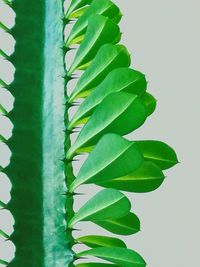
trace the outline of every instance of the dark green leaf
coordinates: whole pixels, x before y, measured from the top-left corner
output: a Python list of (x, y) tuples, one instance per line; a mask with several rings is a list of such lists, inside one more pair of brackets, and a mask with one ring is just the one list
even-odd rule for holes
[(112, 179), (117, 177), (126, 175), (136, 169), (141, 165), (143, 161), (143, 157), (137, 145), (132, 142), (127, 140), (120, 136), (115, 134), (108, 134), (103, 136), (89, 156), (81, 168), (76, 179), (70, 188), (71, 192), (75, 190), (79, 185)]
[(144, 106), (139, 98), (135, 95), (127, 93), (117, 92), (108, 95), (95, 110), (90, 119), (85, 125), (81, 131), (77, 139), (68, 152), (67, 158), (70, 158), (77, 153), (79, 153), (87, 151), (88, 147), (94, 146), (100, 139), (104, 134), (109, 133), (115, 133), (121, 135), (125, 135), (131, 132), (139, 127), (143, 124), (146, 119), (146, 111)]
[(101, 103), (104, 98), (113, 92), (120, 92), (118, 91), (126, 92), (140, 96), (146, 89), (147, 83), (144, 75), (141, 73), (132, 69), (126, 68), (118, 68), (109, 73), (105, 79), (86, 99), (79, 108), (75, 115), (70, 123), (69, 128), (73, 128), (76, 125), (82, 122), (83, 120), (91, 115), (96, 107)]
[(121, 45), (105, 44), (99, 50), (97, 54), (93, 60), (91, 64), (87, 69), (82, 75), (78, 81), (76, 86), (69, 100), (70, 104), (75, 98), (79, 98), (84, 97), (90, 94), (93, 89), (101, 83), (104, 79), (113, 69), (121, 67), (128, 67), (130, 64), (130, 55), (125, 47)]
[(73, 27), (68, 38), (67, 42), (67, 46), (68, 46), (77, 42), (74, 41), (79, 37), (85, 34), (88, 24), (88, 19), (92, 16), (96, 14), (102, 15), (111, 19), (111, 20), (116, 18), (120, 12), (119, 8), (113, 3), (109, 0), (104, 0), (98, 1), (100, 0), (94, 0), (90, 6), (84, 13), (77, 21)]
[(152, 191), (158, 188), (163, 182), (165, 177), (161, 169), (156, 165), (152, 162), (144, 162), (142, 166), (133, 172), (128, 175), (111, 180), (107, 180), (97, 182), (98, 185), (109, 188), (113, 188), (124, 191), (141, 193), (148, 192)]
[(66, 14), (66, 18), (69, 18), (71, 14), (79, 9), (80, 9), (87, 5), (91, 4), (93, 0), (72, 0), (70, 5), (68, 9)]
[(127, 267), (144, 267), (147, 265), (146, 264), (143, 258), (137, 253), (136, 252), (126, 248), (118, 248), (112, 247), (114, 248), (96, 248), (86, 251), (82, 252), (77, 254), (77, 257), (94, 256), (111, 262), (116, 264), (120, 266)]
[(111, 43), (115, 44), (119, 41), (121, 36), (119, 28), (116, 24), (109, 19), (103, 16), (99, 15), (92, 15), (88, 21), (88, 25), (84, 40), (80, 46), (76, 54), (75, 58), (69, 71), (68, 72), (69, 77), (76, 69), (85, 69), (90, 63), (94, 58), (96, 54), (101, 46), (107, 43)]
[(140, 231), (140, 221), (138, 217), (134, 214), (132, 213), (128, 213), (127, 215), (121, 218), (115, 219), (110, 219), (102, 221), (95, 221), (95, 223), (108, 231), (119, 235), (131, 235), (136, 233)]
[(69, 227), (71, 227), (78, 222), (83, 221), (89, 221), (104, 220), (112, 218), (119, 218), (126, 215), (129, 211), (131, 207), (130, 201), (129, 201), (127, 197), (120, 192), (114, 189), (104, 189), (98, 193), (83, 206), (74, 216), (70, 221), (69, 223)]
[(172, 167), (178, 163), (178, 161), (177, 156), (175, 152), (171, 147), (164, 143), (160, 141), (154, 141), (150, 140), (148, 141), (137, 141), (137, 143), (139, 146), (144, 156), (144, 158), (148, 161), (152, 161), (162, 169), (167, 169)]
[(149, 116), (155, 111), (156, 107), (157, 101), (150, 93), (146, 92), (145, 95), (144, 93), (142, 97), (141, 95), (141, 99), (145, 106), (147, 111), (148, 116)]
[(125, 243), (121, 240), (117, 238), (110, 237), (104, 236), (96, 236), (92, 235), (94, 236), (86, 236), (78, 238), (77, 241), (88, 246), (89, 247), (93, 248), (100, 247), (126, 247)]

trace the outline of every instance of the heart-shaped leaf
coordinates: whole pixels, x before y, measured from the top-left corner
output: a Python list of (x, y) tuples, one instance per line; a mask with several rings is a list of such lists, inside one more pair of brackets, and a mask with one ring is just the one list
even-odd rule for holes
[(113, 22), (109, 19), (103, 16), (99, 15), (94, 15), (89, 18), (88, 23), (87, 31), (86, 32), (85, 37), (79, 48), (77, 52), (74, 60), (68, 72), (69, 77), (76, 69), (82, 69), (86, 68), (82, 66), (87, 66), (90, 62), (95, 56), (101, 46), (107, 43), (111, 43), (115, 44), (116, 43), (120, 40), (121, 36), (119, 27)]
[(131, 235), (136, 233), (140, 231), (140, 221), (138, 217), (134, 214), (130, 212), (125, 216), (121, 218), (115, 219), (110, 219), (102, 221), (95, 221), (95, 225), (96, 224), (110, 232), (120, 235)]
[(99, 247), (101, 248), (96, 248), (82, 252), (77, 254), (77, 257), (94, 256), (111, 262), (116, 264), (120, 266), (129, 267), (144, 267), (147, 265), (146, 264), (143, 258), (136, 252), (132, 250), (125, 248), (111, 247), (113, 248), (105, 248)]
[(145, 141), (137, 141), (137, 143), (139, 146), (144, 156), (145, 160), (154, 162), (157, 165), (162, 169), (164, 170), (172, 167), (178, 163), (177, 155), (176, 154), (174, 150), (168, 145), (160, 141), (156, 141), (149, 140)]
[(157, 165), (152, 162), (147, 162), (147, 161), (143, 163), (141, 167), (129, 174), (125, 176), (121, 177), (111, 180), (103, 180), (96, 183), (97, 184), (101, 186), (109, 188), (113, 188), (124, 191), (140, 193), (149, 192), (154, 190), (158, 188), (163, 182), (165, 178), (165, 177), (161, 169)]
[(139, 96), (143, 94), (147, 87), (147, 83), (145, 77), (142, 73), (132, 69), (126, 68), (118, 68), (109, 73), (105, 79), (86, 99), (79, 108), (69, 125), (69, 129), (70, 129), (79, 124), (84, 119), (90, 116), (98, 105), (102, 102), (103, 99), (111, 93), (116, 92), (122, 91), (123, 92), (127, 92)]
[(117, 92), (108, 95), (98, 106), (95, 110), (90, 119), (85, 125), (81, 131), (77, 139), (70, 149), (69, 149), (67, 157), (71, 158), (77, 153), (81, 153), (87, 151), (87, 148), (95, 145), (105, 133), (115, 133), (121, 135), (125, 135), (131, 132), (139, 127), (143, 124), (146, 119), (146, 110), (143, 104), (139, 98), (135, 95), (127, 93)]
[(134, 142), (129, 141), (118, 135), (114, 134), (108, 134), (103, 136), (82, 166), (79, 172), (77, 177), (73, 183), (70, 187), (70, 191), (73, 192), (78, 186), (82, 184), (95, 183), (95, 182), (108, 180), (122, 176), (126, 175), (135, 170), (143, 163), (143, 157), (140, 151), (137, 146)]
[(104, 236), (98, 236), (93, 235), (89, 236), (86, 236), (78, 238), (76, 241), (83, 244), (87, 245), (87, 246), (92, 248), (101, 247), (126, 247), (126, 244), (121, 240), (117, 238), (110, 237)]
[(70, 97), (69, 100), (70, 104), (76, 98), (80, 98), (85, 97), (90, 94), (93, 89), (100, 84), (111, 71), (116, 68), (124, 67), (128, 67), (130, 64), (130, 55), (125, 47), (122, 45), (105, 44), (100, 48), (95, 57), (91, 63), (91, 64), (82, 75), (78, 81), (77, 84)]
[(92, 3), (94, 1), (92, 0), (72, 0), (66, 14), (66, 18), (69, 18), (73, 12), (76, 12), (77, 10), (82, 8)]
[(141, 96), (141, 99), (145, 106), (147, 111), (147, 115), (149, 116), (155, 111), (156, 107), (157, 101), (150, 93), (147, 92)]
[(111, 19), (111, 20), (117, 18), (120, 12), (120, 11), (118, 7), (113, 3), (109, 0), (104, 0), (98, 1), (100, 0), (94, 0), (90, 6), (84, 13), (77, 21), (73, 27), (68, 38), (67, 42), (67, 46), (68, 46), (77, 42), (75, 40), (79, 39), (79, 37), (84, 35), (86, 31), (88, 24), (88, 19), (95, 14), (97, 14), (102, 15)]
[(96, 194), (93, 198), (88, 201), (74, 216), (70, 221), (69, 223), (69, 227), (73, 227), (74, 224), (81, 221), (89, 221), (104, 220), (114, 218), (119, 218), (126, 215), (130, 210), (131, 206), (130, 202), (127, 197), (120, 192), (114, 189), (105, 189)]

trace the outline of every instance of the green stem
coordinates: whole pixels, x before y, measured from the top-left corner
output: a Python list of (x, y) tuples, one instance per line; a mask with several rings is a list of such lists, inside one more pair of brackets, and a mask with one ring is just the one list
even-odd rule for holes
[(69, 242), (66, 237), (66, 199), (65, 166), (62, 160), (65, 156), (64, 144), (65, 140), (65, 109), (66, 97), (64, 92), (65, 88), (63, 76), (65, 72), (63, 61), (63, 53), (61, 48), (63, 44), (63, 8), (62, 1), (54, 0), (15, 0), (12, 7), (16, 13), (16, 25), (12, 31), (13, 35), (16, 40), (16, 46), (12, 61), (16, 69), (14, 82), (9, 87), (15, 99), (14, 108), (9, 117), (14, 124), (13, 135), (8, 144), (12, 152), (11, 163), (5, 171), (12, 183), (11, 202), (7, 205), (15, 220), (15, 231), (10, 237), (16, 247), (15, 259), (10, 263), (8, 267), (51, 267), (70, 266), (73, 256)]

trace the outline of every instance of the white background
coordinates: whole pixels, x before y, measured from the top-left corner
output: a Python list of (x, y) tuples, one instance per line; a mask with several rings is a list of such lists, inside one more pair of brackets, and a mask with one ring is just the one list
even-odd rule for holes
[[(142, 232), (132, 237), (126, 238), (129, 247), (133, 248), (143, 255), (149, 267), (159, 266), (164, 267), (174, 266), (179, 267), (200, 267), (199, 244), (200, 232), (199, 227), (200, 223), (199, 208), (200, 197), (199, 166), (199, 152), (200, 148), (199, 137), (199, 102), (200, 96), (199, 89), (200, 53), (200, 39), (199, 30), (200, 26), (199, 1), (195, 0), (170, 0), (166, 1), (162, 0), (141, 1), (116, 0), (124, 15), (121, 24), (123, 35), (122, 41), (132, 54), (132, 67), (145, 73), (149, 82), (149, 89), (158, 100), (157, 110), (144, 126), (129, 137), (133, 139), (156, 139), (165, 141), (174, 147), (178, 154), (181, 163), (167, 173), (168, 178), (160, 189), (153, 193), (137, 195), (129, 194), (133, 203), (133, 210), (139, 215), (142, 225)], [(13, 67), (0, 60), (0, 76), (8, 81), (12, 80)], [(0, 179), (0, 199), (6, 201), (10, 198), (8, 194), (9, 186), (8, 182), (1, 174)], [(0, 47), (12, 52), (14, 42), (0, 30)], [(5, 258), (11, 258), (14, 251), (13, 247), (7, 242), (0, 241), (0, 257), (5, 254)], [(0, 227), (10, 232), (12, 228), (10, 223), (10, 215), (0, 212)], [(0, 8), (0, 20), (6, 21), (12, 25), (12, 13), (8, 16), (5, 9), (1, 3)], [(6, 164), (6, 159), (8, 152), (4, 146), (0, 145), (0, 162)], [(0, 104), (6, 101), (9, 108), (12, 99), (6, 96), (5, 92), (0, 89)], [(9, 124), (1, 116), (0, 121), (0, 131), (9, 130)], [(96, 233), (96, 229), (89, 224), (85, 224), (85, 233)], [(88, 194), (94, 194), (92, 187), (84, 187)], [(79, 198), (77, 207), (83, 203), (83, 198)]]

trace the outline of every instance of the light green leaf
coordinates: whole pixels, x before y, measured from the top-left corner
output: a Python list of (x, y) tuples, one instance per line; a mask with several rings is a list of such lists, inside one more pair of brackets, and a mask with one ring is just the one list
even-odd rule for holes
[(122, 45), (104, 44), (99, 50), (97, 54), (93, 60), (91, 64), (87, 69), (82, 75), (78, 81), (76, 86), (69, 99), (70, 104), (75, 98), (80, 98), (89, 95), (92, 90), (101, 83), (104, 79), (113, 69), (123, 67), (128, 67), (130, 64), (130, 55), (125, 47)]
[(157, 103), (157, 100), (149, 93), (147, 92), (141, 96), (141, 99), (145, 106), (147, 111), (148, 116), (149, 116), (155, 111)]
[(102, 15), (111, 19), (111, 20), (116, 18), (120, 12), (119, 8), (113, 3), (109, 0), (104, 0), (98, 1), (100, 0), (94, 0), (90, 6), (84, 13), (77, 21), (73, 27), (68, 38), (67, 42), (67, 46), (68, 46), (73, 43), (74, 43), (74, 39), (85, 34), (88, 24), (88, 19), (92, 16), (96, 14)]
[(115, 219), (110, 219), (102, 221), (95, 221), (95, 225), (96, 224), (110, 232), (120, 235), (131, 235), (136, 233), (140, 231), (140, 221), (138, 217), (134, 214), (130, 212), (125, 216), (121, 218)]
[(105, 236), (101, 236), (91, 235), (92, 236), (87, 236), (81, 237), (76, 240), (77, 241), (80, 243), (87, 245), (87, 246), (92, 248), (101, 247), (126, 247), (126, 244), (121, 240), (117, 238), (109, 237)]
[(158, 188), (163, 182), (165, 178), (165, 177), (161, 169), (157, 165), (152, 162), (144, 162), (142, 166), (128, 175), (111, 180), (107, 180), (97, 182), (98, 185), (109, 188), (113, 188), (124, 191), (140, 193), (149, 192), (154, 190)]
[(118, 266), (113, 264), (99, 263), (83, 263), (75, 265), (77, 267), (120, 267)]
[(66, 18), (69, 18), (71, 14), (79, 9), (83, 8), (83, 7), (88, 5), (92, 3), (94, 1), (92, 0), (72, 0), (70, 5), (68, 9), (66, 14)]
[(115, 247), (111, 248), (96, 248), (82, 252), (77, 254), (77, 257), (94, 256), (111, 262), (116, 264), (120, 266), (127, 267), (145, 267), (146, 265), (145, 261), (144, 260), (139, 254), (132, 250), (126, 248), (122, 248)]
[(83, 152), (87, 151), (86, 147), (87, 148), (95, 145), (105, 133), (115, 133), (121, 135), (125, 135), (131, 132), (139, 127), (143, 124), (146, 119), (146, 110), (140, 99), (135, 95), (127, 93), (117, 92), (108, 95), (95, 110), (90, 119), (81, 131), (77, 139), (70, 149), (69, 149), (67, 157), (72, 158), (74, 154)]
[(97, 87), (86, 99), (79, 108), (69, 125), (68, 129), (72, 128), (84, 119), (88, 117), (92, 114), (94, 110), (102, 101), (108, 95), (113, 92), (119, 92), (119, 91), (131, 93), (139, 96), (143, 94), (147, 87), (147, 83), (145, 77), (142, 73), (132, 69), (126, 68), (118, 68), (109, 73), (105, 80), (101, 83)]
[(68, 22), (68, 20), (76, 19), (80, 18), (89, 7), (88, 4), (87, 6), (83, 6), (83, 7), (78, 9), (73, 12), (67, 17), (65, 17), (67, 22)]
[(120, 40), (121, 36), (119, 27), (113, 22), (109, 19), (103, 16), (99, 15), (94, 15), (89, 18), (88, 23), (87, 31), (85, 35), (85, 37), (79, 48), (77, 52), (74, 60), (68, 72), (69, 77), (76, 69), (83, 69), (83, 65), (90, 63), (93, 59), (101, 46), (107, 43), (111, 43), (115, 44), (116, 43)]
[(79, 172), (77, 177), (71, 186), (69, 191), (73, 192), (79, 185), (84, 184), (93, 183), (101, 181), (109, 180), (115, 178), (126, 175), (135, 170), (143, 163), (143, 157), (137, 145), (133, 142), (129, 141), (118, 135), (114, 134), (107, 134), (103, 136), (82, 166)]
[(126, 215), (130, 210), (131, 206), (130, 202), (127, 197), (120, 192), (114, 189), (104, 189), (98, 193), (83, 206), (74, 216), (70, 221), (69, 223), (69, 227), (71, 227), (78, 222), (83, 221), (89, 221), (104, 220), (114, 218), (119, 218)]
[(174, 150), (168, 145), (160, 141), (155, 141), (150, 140), (146, 141), (138, 141), (136, 142), (139, 146), (144, 156), (145, 160), (154, 162), (157, 165), (162, 169), (164, 170), (172, 167), (178, 163), (177, 155), (176, 154)]

